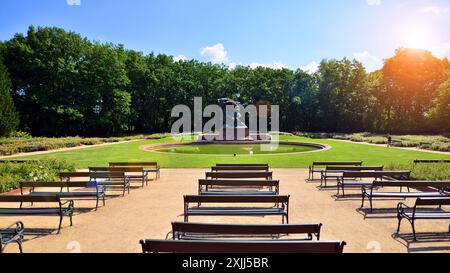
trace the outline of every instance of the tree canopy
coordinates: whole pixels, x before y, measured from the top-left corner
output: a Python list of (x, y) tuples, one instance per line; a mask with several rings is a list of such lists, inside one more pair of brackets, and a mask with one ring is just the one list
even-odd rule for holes
[[(386, 60), (383, 69), (368, 74), (363, 65), (355, 60), (323, 60), (316, 73), (311, 74), (301, 70), (277, 69), (263, 67), (253, 68), (241, 66), (231, 69), (225, 65), (198, 62), (194, 60), (176, 61), (170, 56), (162, 54), (146, 54), (125, 48), (121, 45), (105, 44), (90, 41), (75, 33), (58, 28), (35, 27), (31, 26), (26, 35), (16, 34), (14, 38), (3, 43), (0, 51), (11, 80), (13, 101), (20, 117), (20, 129), (36, 135), (60, 136), (65, 135), (107, 135), (140, 132), (146, 133), (169, 131), (173, 121), (170, 117), (171, 108), (181, 103), (193, 107), (194, 96), (202, 97), (204, 105), (216, 103), (218, 98), (228, 97), (244, 104), (255, 104), (266, 102), (280, 106), (280, 124), (283, 131), (353, 132), (366, 131), (399, 133), (448, 132), (448, 105), (449, 85), (446, 72), (450, 67), (448, 60), (435, 58), (430, 52), (400, 48), (393, 57)], [(2, 89), (2, 100), (7, 97)]]

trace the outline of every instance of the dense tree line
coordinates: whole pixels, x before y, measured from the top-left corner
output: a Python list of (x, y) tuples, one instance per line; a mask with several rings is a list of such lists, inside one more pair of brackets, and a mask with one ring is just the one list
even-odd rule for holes
[(195, 61), (175, 61), (171, 56), (140, 53), (117, 45), (92, 42), (74, 33), (57, 28), (38, 28), (30, 27), (26, 35), (17, 34), (11, 40), (0, 43), (0, 55), (6, 69), (0, 67), (0, 83), (1, 105), (8, 105), (6, 114), (0, 110), (0, 121), (5, 115), (10, 115), (10, 129), (0, 129), (4, 134), (18, 127), (11, 110), (15, 107), (20, 117), (20, 129), (36, 135), (107, 135), (140, 132), (147, 133), (169, 131), (173, 121), (170, 117), (171, 108), (179, 103), (193, 106), (193, 97), (202, 97), (204, 105), (216, 103), (218, 98), (227, 97), (248, 104), (269, 103), (279, 105), (281, 131), (358, 132), (365, 131), (400, 133), (430, 133), (449, 132), (450, 66), (447, 59), (441, 60), (424, 51), (399, 49), (394, 57), (386, 60), (383, 69), (369, 74), (360, 62), (353, 60), (323, 60), (317, 72), (312, 75), (301, 70), (275, 69), (260, 67), (253, 69), (244, 65), (231, 69), (224, 65), (217, 65)]

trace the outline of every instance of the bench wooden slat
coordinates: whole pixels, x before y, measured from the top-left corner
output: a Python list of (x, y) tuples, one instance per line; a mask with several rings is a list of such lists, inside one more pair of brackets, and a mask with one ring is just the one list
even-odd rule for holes
[(199, 185), (204, 186), (224, 186), (239, 187), (243, 187), (247, 186), (250, 187), (254, 186), (271, 187), (275, 187), (279, 186), (279, 180), (219, 180), (203, 179), (199, 179)]
[(198, 223), (172, 222), (172, 230), (176, 239), (178, 233), (191, 233), (210, 234), (233, 235), (251, 235), (296, 234), (312, 234), (316, 235), (318, 240), (320, 239), (320, 231), (323, 224), (285, 225), (256, 225), (234, 224), (220, 224)]
[(158, 166), (158, 163), (156, 162), (110, 162), (109, 165), (111, 167), (125, 167), (129, 166), (142, 167), (154, 167)]
[(269, 164), (216, 164), (217, 167), (242, 167), (240, 166), (245, 167), (265, 167), (269, 168)]
[(450, 159), (446, 160), (447, 159), (441, 159), (439, 160), (414, 160), (415, 165), (416, 164), (425, 163), (450, 163)]
[(205, 176), (207, 180), (208, 179), (264, 179), (271, 180), (272, 178), (273, 172), (206, 172)]
[(140, 243), (142, 247), (143, 253), (234, 253), (232, 254), (239, 253), (342, 253), (346, 242), (328, 241), (250, 241), (211, 241), (159, 240), (141, 240)]
[(213, 196), (191, 195), (184, 196), (184, 203), (284, 203), (289, 202), (289, 195), (267, 196), (244, 196), (240, 195), (230, 196)]

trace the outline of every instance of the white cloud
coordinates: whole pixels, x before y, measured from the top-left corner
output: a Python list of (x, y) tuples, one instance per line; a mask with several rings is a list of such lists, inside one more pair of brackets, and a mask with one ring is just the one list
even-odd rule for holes
[(377, 6), (381, 5), (382, 1), (380, 0), (366, 0), (367, 4), (371, 6)]
[(363, 51), (361, 52), (357, 52), (353, 54), (354, 58), (362, 63), (366, 68), (369, 72), (379, 69), (383, 66), (383, 63), (381, 59), (371, 54), (367, 51)]
[(175, 62), (183, 61), (186, 61), (187, 59), (188, 58), (184, 55), (178, 55), (174, 57), (173, 58)]
[(428, 7), (423, 7), (420, 11), (423, 13), (431, 13), (438, 16), (441, 16), (449, 12), (450, 10), (448, 7), (443, 8), (445, 7), (433, 6), (426, 6)]
[(224, 47), (222, 43), (218, 43), (212, 46), (207, 46), (201, 49), (200, 54), (206, 58), (209, 61), (213, 63), (226, 63), (228, 60), (227, 52), (226, 52)]
[(275, 61), (271, 64), (264, 64), (255, 62), (248, 64), (249, 67), (253, 69), (255, 69), (259, 67), (269, 68), (276, 69), (283, 69), (288, 67), (282, 63), (278, 61)]
[(316, 72), (317, 72), (318, 68), (319, 68), (319, 64), (314, 61), (310, 63), (305, 66), (301, 66), (300, 69), (310, 74), (312, 74)]
[(66, 3), (70, 6), (80, 6), (81, 4), (81, 0), (66, 0)]

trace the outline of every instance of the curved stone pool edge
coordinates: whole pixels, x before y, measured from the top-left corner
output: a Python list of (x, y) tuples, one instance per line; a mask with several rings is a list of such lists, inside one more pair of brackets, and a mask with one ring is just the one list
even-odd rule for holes
[[(229, 154), (198, 154), (176, 153), (164, 152), (153, 150), (160, 147), (173, 146), (178, 146), (201, 145), (234, 145), (265, 144), (272, 144), (268, 141), (248, 142), (250, 141), (236, 141), (226, 142), (222, 141), (202, 142), (193, 142), (182, 142), (184, 143), (176, 142), (153, 144), (140, 146), (139, 150), (147, 152), (150, 152), (159, 154), (189, 156), (211, 156), (218, 157), (216, 156), (227, 157), (235, 157), (234, 155)], [(284, 141), (280, 141), (276, 143), (281, 145), (304, 146), (318, 148), (318, 150), (302, 152), (288, 153), (264, 154), (256, 154), (252, 155), (240, 154), (236, 157), (252, 157), (273, 156), (279, 156), (294, 155), (314, 153), (326, 151), (332, 149), (332, 147), (328, 145), (315, 143), (299, 142)]]

